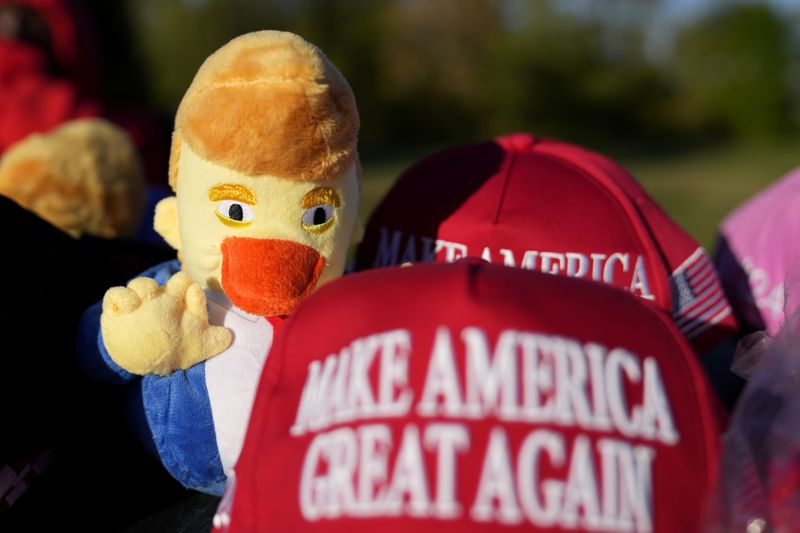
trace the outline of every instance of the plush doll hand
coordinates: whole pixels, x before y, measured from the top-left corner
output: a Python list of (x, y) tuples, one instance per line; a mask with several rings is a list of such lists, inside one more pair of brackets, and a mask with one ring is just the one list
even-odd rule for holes
[(223, 351), (231, 344), (232, 334), (227, 328), (209, 325), (205, 293), (185, 272), (178, 272), (171, 277), (164, 286), (159, 287), (155, 280), (143, 277), (132, 280), (127, 287), (115, 287), (108, 290), (103, 300), (101, 327), (104, 342), (111, 358), (122, 368), (133, 374), (153, 374), (166, 375), (178, 369), (186, 369)]

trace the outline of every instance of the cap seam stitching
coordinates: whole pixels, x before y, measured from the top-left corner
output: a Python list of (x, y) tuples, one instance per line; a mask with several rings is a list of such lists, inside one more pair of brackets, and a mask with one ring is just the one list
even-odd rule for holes
[(504, 203), (506, 194), (509, 184), (513, 168), (517, 161), (517, 152), (511, 152), (509, 161), (505, 171), (504, 179), (502, 188), (495, 214), (493, 218), (492, 224), (495, 225), (499, 224), (500, 217)]

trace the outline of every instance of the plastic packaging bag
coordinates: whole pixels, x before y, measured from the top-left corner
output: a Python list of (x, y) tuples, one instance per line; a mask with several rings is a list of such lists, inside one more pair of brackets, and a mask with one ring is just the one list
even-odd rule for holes
[(784, 326), (779, 335), (773, 339), (758, 333), (744, 338), (737, 349), (732, 370), (750, 379), (732, 414), (728, 429), (723, 437), (723, 444), (717, 489), (711, 496), (708, 507), (707, 531), (716, 533), (734, 531), (751, 533), (800, 531), (800, 317), (796, 313)]

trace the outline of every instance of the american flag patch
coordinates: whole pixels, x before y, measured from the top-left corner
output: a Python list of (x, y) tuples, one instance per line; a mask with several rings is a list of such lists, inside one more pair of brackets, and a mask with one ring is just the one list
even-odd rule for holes
[(671, 274), (670, 279), (673, 307), (672, 317), (678, 327), (685, 337), (692, 339), (729, 315), (731, 310), (721, 288), (717, 274), (703, 248), (699, 247)]

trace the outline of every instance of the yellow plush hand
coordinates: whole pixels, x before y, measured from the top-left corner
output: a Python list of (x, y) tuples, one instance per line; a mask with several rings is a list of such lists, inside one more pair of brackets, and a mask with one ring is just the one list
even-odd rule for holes
[(120, 367), (134, 374), (153, 374), (166, 375), (178, 369), (186, 369), (223, 351), (231, 344), (232, 333), (227, 328), (209, 325), (205, 293), (185, 272), (177, 272), (161, 287), (152, 279), (143, 277), (132, 280), (127, 287), (113, 287), (107, 291), (103, 300), (101, 327), (103, 341), (110, 356)]

